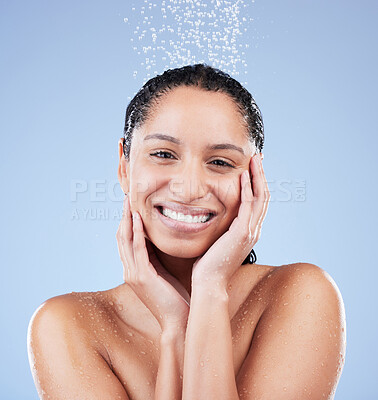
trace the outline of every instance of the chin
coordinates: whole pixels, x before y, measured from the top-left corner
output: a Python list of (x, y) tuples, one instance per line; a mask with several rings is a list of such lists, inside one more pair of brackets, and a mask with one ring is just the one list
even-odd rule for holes
[(207, 250), (210, 247), (205, 245), (201, 246), (191, 243), (193, 244), (184, 243), (183, 239), (178, 241), (177, 245), (174, 244), (160, 243), (160, 241), (155, 241), (153, 242), (158, 249), (164, 253), (173, 257), (182, 258), (196, 258), (202, 256)]

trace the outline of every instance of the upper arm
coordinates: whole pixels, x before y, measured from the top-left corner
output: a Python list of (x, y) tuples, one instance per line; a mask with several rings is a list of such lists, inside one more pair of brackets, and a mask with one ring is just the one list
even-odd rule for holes
[(37, 391), (41, 399), (78, 399), (103, 400), (112, 399), (129, 400), (126, 392), (121, 383), (113, 373), (106, 361), (91, 343), (86, 332), (74, 318), (71, 305), (64, 296), (58, 296), (48, 300), (37, 309), (30, 321), (28, 331), (28, 349), (29, 361)]
[(312, 264), (296, 264), (285, 267), (277, 273), (281, 274), (273, 291), (271, 302), (265, 310), (256, 328), (250, 349), (237, 377), (237, 383), (240, 399), (265, 399), (285, 400), (292, 399), (332, 399), (343, 367), (346, 341), (345, 336), (345, 312), (341, 295), (332, 278), (322, 269)]

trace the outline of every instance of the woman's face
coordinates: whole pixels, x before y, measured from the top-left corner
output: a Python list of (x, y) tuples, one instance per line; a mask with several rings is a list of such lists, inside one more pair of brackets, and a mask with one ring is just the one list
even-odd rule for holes
[[(209, 92), (197, 88), (181, 86), (169, 92), (160, 98), (149, 119), (138, 129), (134, 131), (128, 163), (120, 152), (119, 178), (123, 189), (129, 192), (131, 210), (138, 210), (142, 218), (146, 235), (161, 251), (174, 257), (193, 258), (201, 255), (227, 230), (238, 213), (240, 202), (240, 175), (249, 165), (250, 158), (255, 152), (255, 148), (247, 138), (245, 126), (233, 100), (223, 93)], [(206, 223), (185, 221), (177, 221), (178, 212), (192, 216), (192, 221), (212, 213), (210, 220)]]

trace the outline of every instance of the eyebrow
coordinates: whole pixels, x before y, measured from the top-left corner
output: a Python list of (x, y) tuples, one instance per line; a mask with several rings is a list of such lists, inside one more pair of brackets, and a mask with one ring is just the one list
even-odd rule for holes
[[(162, 140), (169, 141), (178, 145), (182, 145), (183, 144), (181, 140), (169, 135), (162, 134), (158, 133), (154, 134), (147, 135), (144, 139), (144, 141), (152, 139), (157, 139)], [(227, 143), (222, 143), (220, 144), (209, 145), (208, 144), (207, 149), (212, 150), (219, 150), (226, 149), (235, 150), (239, 152), (244, 155), (244, 152), (242, 148), (233, 144)]]

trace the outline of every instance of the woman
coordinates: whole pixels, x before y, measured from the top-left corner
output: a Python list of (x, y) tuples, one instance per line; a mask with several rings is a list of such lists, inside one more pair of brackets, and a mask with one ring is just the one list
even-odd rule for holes
[(38, 308), (30, 322), (28, 340), (30, 362), (39, 394), (42, 399), (130, 399), (134, 400), (205, 399), (332, 399), (343, 367), (345, 348), (345, 319), (342, 298), (332, 278), (320, 267), (307, 263), (273, 266), (256, 264), (253, 248), (258, 240), (270, 197), (262, 165), (263, 129), (261, 114), (250, 93), (227, 74), (204, 64), (198, 64), (168, 71), (147, 82), (130, 103), (126, 112), (124, 138), (119, 141), (118, 179), (125, 194), (123, 217), (116, 235), (120, 257), (124, 268), (124, 283), (110, 290), (93, 293), (73, 293), (49, 299)]

